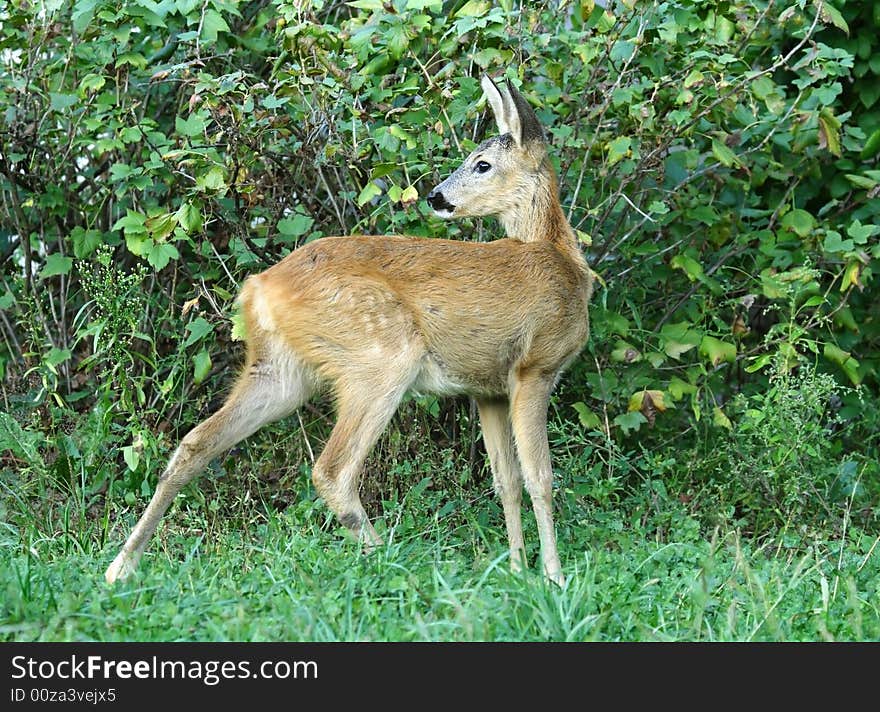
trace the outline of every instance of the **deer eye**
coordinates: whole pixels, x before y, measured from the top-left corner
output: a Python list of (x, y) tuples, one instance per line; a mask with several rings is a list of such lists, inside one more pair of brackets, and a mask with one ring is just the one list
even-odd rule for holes
[(478, 161), (475, 165), (475, 171), (479, 173), (485, 173), (491, 169), (491, 165), (485, 161)]

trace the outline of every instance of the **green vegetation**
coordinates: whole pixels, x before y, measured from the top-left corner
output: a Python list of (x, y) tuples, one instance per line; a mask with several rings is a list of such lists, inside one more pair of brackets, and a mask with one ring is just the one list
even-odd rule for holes
[[(0, 9), (0, 573), (1, 639), (870, 640), (880, 639), (880, 311), (880, 166), (880, 17), (874, 3), (845, 0), (608, 3), (363, 0), (348, 3), (214, 0), (53, 0), (39, 4), (13, 0)], [(410, 399), (368, 460), (363, 499), (389, 543), (369, 558), (343, 537), (308, 482), (312, 461), (333, 424), (330, 404), (321, 401), (244, 442), (177, 498), (134, 580), (108, 589), (100, 575), (147, 500), (176, 440), (220, 404), (242, 355), (233, 300), (243, 278), (322, 235), (393, 232), (487, 241), (499, 235), (494, 221), (441, 223), (420, 200), (490, 128), (478, 83), (483, 71), (520, 85), (548, 129), (564, 202), (598, 278), (590, 345), (561, 382), (550, 412), (560, 549), (568, 581), (564, 590), (507, 571), (503, 518), (493, 495), (473, 407), (465, 400)], [(526, 515), (527, 543), (535, 544), (534, 522)]]

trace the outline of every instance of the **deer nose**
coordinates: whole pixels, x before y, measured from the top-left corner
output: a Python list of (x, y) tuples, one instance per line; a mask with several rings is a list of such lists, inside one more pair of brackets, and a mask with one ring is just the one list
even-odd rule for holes
[(439, 211), (444, 210), (450, 211), (454, 210), (454, 206), (448, 202), (442, 192), (434, 188), (425, 198), (433, 210)]

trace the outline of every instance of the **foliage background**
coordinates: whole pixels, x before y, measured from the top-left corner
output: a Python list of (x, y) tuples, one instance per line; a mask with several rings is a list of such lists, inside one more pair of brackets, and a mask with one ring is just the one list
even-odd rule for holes
[[(339, 2), (200, 0), (11, 0), (0, 12), (0, 329), (2, 514), (10, 552), (26, 550), (24, 531), (51, 537), (73, 517), (96, 525), (87, 546), (111, 547), (148, 496), (176, 440), (220, 404), (242, 354), (233, 302), (241, 280), (309, 240), (332, 234), (397, 233), (485, 240), (499, 236), (494, 221), (445, 223), (433, 218), (421, 197), (494, 127), (480, 96), (479, 75), (505, 76), (521, 87), (547, 128), (567, 210), (601, 283), (593, 303), (591, 343), (564, 379), (553, 402), (553, 432), (564, 542), (581, 541), (576, 525), (619, 506), (634, 532), (664, 538), (664, 520), (684, 515), (706, 539), (716, 527), (799, 542), (853, 537), (857, 558), (874, 552), (880, 483), (878, 428), (880, 201), (880, 15), (874, 2), (812, 1), (517, 2), (406, 0)], [(421, 397), (407, 403), (369, 461), (365, 487), (369, 510), (376, 516), (410, 490), (438, 495), (439, 516), (454, 516), (460, 503), (486, 499), (487, 476), (472, 404)], [(319, 402), (214, 464), (206, 494), (190, 492), (190, 505), (214, 522), (252, 499), (274, 512), (303, 497), (299, 483), (333, 423), (329, 405)], [(500, 524), (493, 504), (484, 521)], [(223, 474), (249, 477), (230, 485)]]

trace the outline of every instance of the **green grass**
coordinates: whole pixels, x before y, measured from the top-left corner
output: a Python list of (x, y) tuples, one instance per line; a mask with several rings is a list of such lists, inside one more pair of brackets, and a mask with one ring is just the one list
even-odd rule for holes
[[(234, 491), (232, 483), (207, 482), (207, 497), (191, 488), (166, 517), (134, 578), (110, 588), (103, 582), (103, 572), (142, 505), (120, 510), (121, 520), (78, 517), (76, 497), (59, 505), (71, 515), (15, 526), (8, 515), (0, 530), (0, 638), (8, 640), (77, 641), (261, 640), (310, 641), (368, 640), (465, 641), (478, 640), (723, 641), (880, 640), (880, 550), (876, 538), (852, 526), (834, 541), (784, 532), (757, 545), (731, 527), (706, 531), (681, 507), (668, 502), (653, 515), (639, 510), (644, 501), (634, 494), (622, 497), (615, 507), (586, 506), (562, 497), (558, 530), (567, 583), (563, 590), (548, 584), (532, 570), (516, 576), (508, 572), (503, 525), (497, 504), (488, 492), (469, 501), (428, 489), (399, 503), (386, 502), (380, 527), (387, 545), (367, 556), (341, 534), (301, 477), (301, 490), (294, 504), (279, 513), (262, 503), (240, 504), (239, 516), (219, 517), (212, 497)], [(537, 540), (533, 523), (526, 511), (526, 536), (531, 545)]]
[[(465, 402), (453, 421), (438, 422), (416, 403), (408, 404), (374, 450), (365, 469), (364, 502), (386, 544), (368, 556), (346, 536), (312, 489), (307, 464), (327, 433), (315, 424), (280, 423), (253, 436), (177, 496), (132, 579), (108, 587), (102, 575), (147, 502), (158, 470), (173, 442), (169, 436), (153, 459), (133, 471), (90, 419), (73, 433), (40, 434), (4, 419), (13, 468), (0, 471), (0, 640), (265, 641), (880, 641), (880, 540), (876, 523), (880, 498), (876, 430), (867, 420), (844, 430), (840, 420), (826, 420), (820, 380), (782, 379), (741, 405), (745, 413), (730, 432), (707, 429), (644, 436), (633, 450), (552, 410), (550, 428), (557, 488), (554, 499), (559, 547), (567, 582), (563, 589), (547, 583), (539, 573), (536, 526), (528, 504), (524, 503), (524, 532), (531, 569), (516, 575), (509, 573), (503, 516)], [(75, 436), (79, 447), (59, 446)]]

